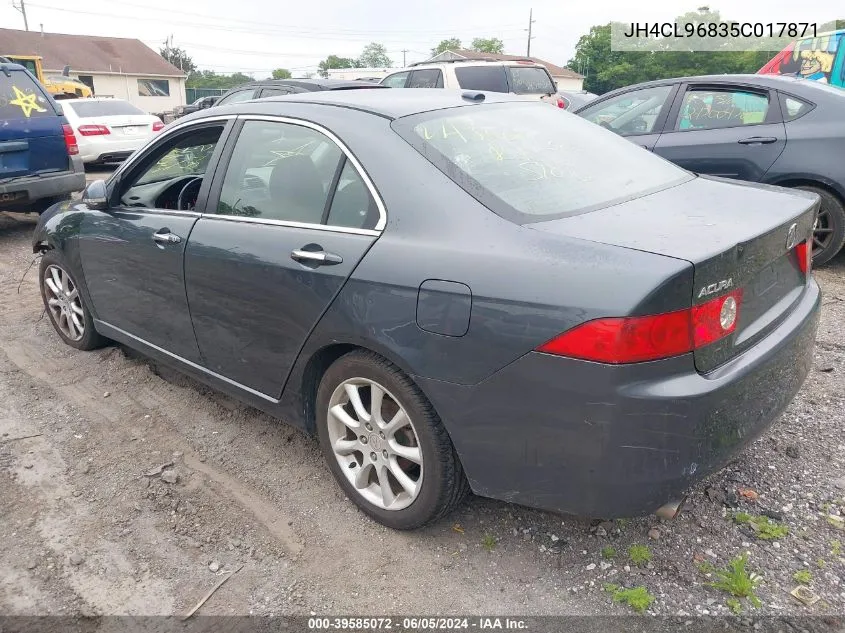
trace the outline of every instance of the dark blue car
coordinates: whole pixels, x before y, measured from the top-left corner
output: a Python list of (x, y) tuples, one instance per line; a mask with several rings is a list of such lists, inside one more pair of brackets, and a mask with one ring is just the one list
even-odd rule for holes
[(16, 64), (0, 63), (0, 211), (41, 212), (55, 202), (68, 198), (72, 192), (81, 191), (85, 185), (85, 174), (73, 131), (63, 116), (61, 108), (27, 70)]

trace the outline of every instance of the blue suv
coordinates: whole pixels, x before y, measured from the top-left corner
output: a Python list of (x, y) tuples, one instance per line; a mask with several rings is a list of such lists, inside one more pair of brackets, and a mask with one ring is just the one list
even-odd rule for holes
[(74, 132), (66, 120), (60, 107), (33, 76), (22, 66), (9, 63), (0, 63), (0, 211), (42, 212), (57, 201), (69, 198), (70, 194), (85, 189), (85, 175)]

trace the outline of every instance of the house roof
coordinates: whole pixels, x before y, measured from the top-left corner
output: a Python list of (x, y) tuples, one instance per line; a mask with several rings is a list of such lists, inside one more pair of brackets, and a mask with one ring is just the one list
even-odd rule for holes
[(577, 79), (583, 79), (583, 76), (576, 72), (535, 57), (529, 57), (516, 55), (489, 53), (463, 49), (445, 51), (426, 61), (430, 62), (441, 61), (447, 59), (452, 59), (461, 58), (469, 60), (481, 60), (512, 61), (529, 59), (534, 62), (545, 66), (551, 75), (555, 77), (563, 77)]
[(8, 29), (0, 29), (0, 55), (41, 55), (45, 69), (58, 70), (69, 64), (74, 73), (92, 72), (136, 74), (143, 75), (185, 76), (184, 72), (168, 62), (156, 52), (137, 39), (46, 33)]

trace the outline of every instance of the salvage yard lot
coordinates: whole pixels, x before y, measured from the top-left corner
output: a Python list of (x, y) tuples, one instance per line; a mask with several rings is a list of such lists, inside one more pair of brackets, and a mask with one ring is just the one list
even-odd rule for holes
[[(267, 416), (116, 346), (85, 354), (62, 344), (43, 314), (34, 268), (20, 283), (33, 258), (29, 244), (36, 217), (0, 215), (0, 513), (0, 612), (7, 614), (167, 614), (187, 612), (216, 582), (215, 570), (240, 569), (198, 612), (202, 614), (562, 614), (631, 613), (629, 606), (614, 604), (605, 582), (627, 587), (644, 586), (656, 598), (648, 611), (658, 614), (728, 614), (730, 594), (707, 585), (733, 557), (748, 551), (748, 568), (764, 577), (758, 589), (760, 610), (739, 599), (744, 615), (842, 613), (845, 608), (845, 431), (845, 253), (815, 274), (825, 294), (814, 367), (802, 391), (775, 425), (728, 467), (694, 490), (683, 512), (671, 523), (652, 517), (601, 523), (473, 498), (447, 519), (414, 533), (393, 532), (369, 520), (342, 496), (313, 440)], [(808, 608), (790, 596), (799, 571), (820, 600)], [(753, 529), (763, 513), (787, 527), (789, 532), (771, 540)], [(629, 558), (631, 545), (646, 545), (651, 559), (638, 567)], [(159, 467), (171, 463), (165, 479)]]

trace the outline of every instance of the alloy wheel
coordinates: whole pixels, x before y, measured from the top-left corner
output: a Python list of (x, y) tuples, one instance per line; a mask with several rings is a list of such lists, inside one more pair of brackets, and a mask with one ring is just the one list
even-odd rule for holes
[(834, 229), (831, 223), (829, 210), (822, 206), (819, 211), (813, 230), (813, 256), (828, 247), (833, 237)]
[(58, 266), (50, 265), (44, 271), (43, 282), (48, 308), (55, 324), (62, 334), (72, 341), (78, 341), (82, 339), (85, 333), (84, 312), (78, 290), (68, 273)]
[(332, 450), (346, 478), (366, 501), (382, 509), (400, 510), (409, 506), (419, 495), (423, 478), (423, 458), (419, 440), (412, 422), (405, 409), (392, 394), (376, 382), (365, 378), (351, 378), (341, 383), (333, 392), (328, 405), (327, 426)]

